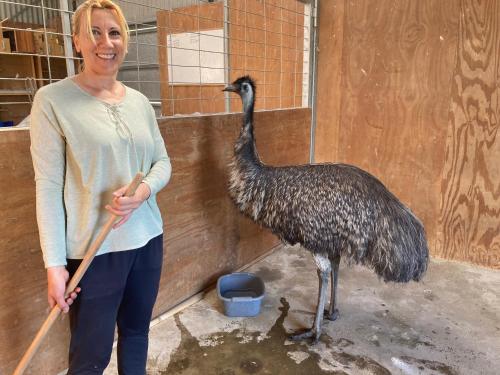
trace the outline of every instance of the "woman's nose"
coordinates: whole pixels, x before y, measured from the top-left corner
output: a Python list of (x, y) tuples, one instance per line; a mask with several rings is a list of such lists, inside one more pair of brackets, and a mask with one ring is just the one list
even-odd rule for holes
[(105, 35), (104, 33), (100, 39), (99, 37), (99, 41), (101, 45), (108, 47), (112, 47), (113, 45), (111, 41), (111, 39), (107, 33)]

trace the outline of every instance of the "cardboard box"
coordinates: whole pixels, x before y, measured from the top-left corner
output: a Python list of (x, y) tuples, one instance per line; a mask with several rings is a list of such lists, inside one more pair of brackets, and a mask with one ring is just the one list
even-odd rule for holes
[(0, 53), (11, 53), (10, 40), (7, 36), (3, 36), (2, 24), (0, 21)]
[[(38, 29), (34, 30), (33, 36), (35, 47), (35, 52), (38, 54), (46, 54), (45, 34), (45, 30), (43, 29)], [(52, 34), (48, 34), (49, 36)], [(46, 30), (49, 31), (51, 30)]]
[(63, 40), (62, 35), (51, 34), (50, 32), (56, 32), (51, 29), (47, 29), (47, 34), (45, 34), (44, 29), (37, 29), (33, 35), (34, 37), (35, 50), (37, 54), (47, 54), (46, 49), (45, 35), (47, 35), (47, 43), (49, 51), (48, 54), (51, 56), (64, 56), (64, 44)]
[(52, 41), (49, 41), (49, 55), (52, 56), (64, 56), (64, 45), (59, 43), (58, 39), (57, 41), (50, 40)]
[(42, 29), (35, 29), (33, 35), (34, 42), (35, 48), (35, 52), (38, 54), (44, 53), (45, 47), (44, 30)]
[(3, 53), (11, 53), (10, 40), (9, 38), (3, 37), (0, 40), (0, 52)]

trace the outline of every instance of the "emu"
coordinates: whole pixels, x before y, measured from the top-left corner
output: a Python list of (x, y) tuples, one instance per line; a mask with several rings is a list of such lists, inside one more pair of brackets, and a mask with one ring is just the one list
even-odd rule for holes
[[(318, 269), (319, 285), (318, 302), (312, 328), (296, 332), (290, 339), (297, 340), (311, 338), (314, 344), (320, 339), (323, 316), (332, 321), (338, 317), (337, 300), (337, 287), (340, 258), (345, 259), (348, 264), (359, 264), (369, 267), (386, 282), (399, 282), (420, 281), (426, 271), (429, 257), (425, 231), (419, 219), (376, 178), (367, 172), (352, 165), (331, 163), (278, 167), (268, 166), (261, 161), (257, 152), (253, 130), (253, 120), (256, 86), (251, 77), (244, 75), (222, 90), (237, 93), (242, 99), (244, 116), (240, 134), (234, 146), (234, 155), (230, 165), (229, 194), (239, 210), (255, 222), (268, 228), (284, 242), (293, 245), (298, 243), (312, 254)], [(331, 277), (331, 296), (328, 310), (324, 310), (330, 273)]]

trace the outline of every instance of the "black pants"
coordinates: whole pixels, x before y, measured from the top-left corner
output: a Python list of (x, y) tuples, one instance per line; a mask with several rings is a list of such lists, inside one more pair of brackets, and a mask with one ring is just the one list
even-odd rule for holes
[[(153, 308), (158, 292), (163, 255), (162, 235), (150, 240), (144, 247), (134, 250), (104, 254), (95, 257), (80, 283), (81, 291), (78, 297), (70, 308), (70, 323), (71, 337), (69, 353), (69, 366), (68, 375), (89, 375), (102, 374), (110, 361), (116, 323), (118, 330), (118, 370), (120, 375), (145, 375), (147, 356), (149, 326)], [(72, 277), (81, 261), (68, 259), (67, 269)]]

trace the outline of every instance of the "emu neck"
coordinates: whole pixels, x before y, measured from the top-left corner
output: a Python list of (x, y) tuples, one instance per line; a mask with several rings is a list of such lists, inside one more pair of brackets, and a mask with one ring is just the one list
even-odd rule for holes
[(254, 101), (253, 97), (249, 95), (242, 98), (243, 103), (244, 121), (244, 125), (249, 123), (253, 125), (254, 102)]
[[(242, 127), (235, 151), (238, 156), (244, 161), (247, 166), (260, 166), (261, 162), (256, 149), (255, 140), (253, 132), (253, 124), (254, 102), (253, 98), (249, 97), (247, 98), (242, 98), (243, 102), (244, 115)], [(250, 162), (250, 165), (246, 164)]]

